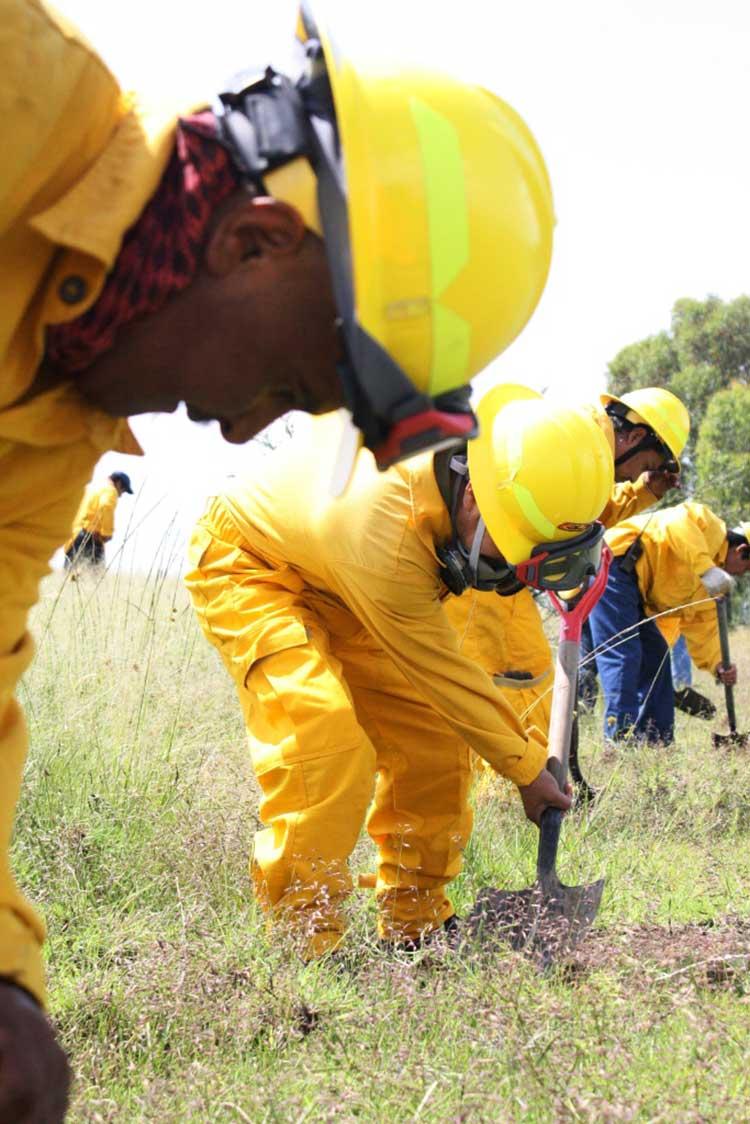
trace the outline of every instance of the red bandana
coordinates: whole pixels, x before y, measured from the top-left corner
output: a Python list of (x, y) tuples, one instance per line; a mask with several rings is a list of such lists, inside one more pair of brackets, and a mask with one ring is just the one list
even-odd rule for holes
[(224, 148), (217, 142), (213, 113), (208, 111), (178, 120), (174, 151), (159, 186), (134, 225), (126, 232), (119, 254), (97, 301), (84, 315), (66, 323), (47, 328), (46, 355), (55, 367), (67, 373), (82, 371), (113, 346), (118, 330), (128, 323), (158, 311), (172, 295), (188, 287), (197, 271), (206, 230), (214, 208), (239, 187), (241, 180)]

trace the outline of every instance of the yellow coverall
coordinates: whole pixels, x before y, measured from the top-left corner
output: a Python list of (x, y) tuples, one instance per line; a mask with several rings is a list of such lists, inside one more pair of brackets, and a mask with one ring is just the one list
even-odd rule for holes
[(698, 577), (714, 566), (723, 566), (728, 549), (726, 524), (703, 503), (687, 502), (657, 512), (649, 516), (639, 516), (622, 522), (607, 533), (606, 540), (616, 556), (622, 556), (640, 532), (643, 552), (635, 567), (639, 589), (646, 614), (650, 616), (671, 611), (670, 616), (660, 618), (658, 624), (668, 643), (673, 644), (680, 632), (684, 633), (691, 657), (697, 666), (714, 674), (721, 661), (716, 608)]
[(27, 746), (25, 723), (13, 693), (33, 654), (26, 620), (54, 551), (66, 541), (78, 503), (99, 457), (107, 450), (140, 453), (127, 425), (86, 405), (71, 380), (26, 398), (42, 358), (45, 326), (80, 316), (95, 300), (119, 250), (122, 237), (155, 190), (170, 154), (176, 114), (172, 108), (146, 114), (122, 95), (114, 78), (71, 25), (36, 0), (0, 0), (0, 121), (2, 129), (2, 160), (0, 164), (0, 976), (9, 977), (44, 1001), (44, 978), (41, 958), (44, 924), (16, 887), (8, 865), (9, 844)]
[[(547, 738), (552, 700), (552, 655), (536, 603), (527, 589), (511, 597), (501, 597), (494, 593), (472, 590), (445, 603), (446, 613), (458, 636), (463, 652), (476, 660), (494, 679), (524, 725), (533, 723)], [(649, 507), (657, 501), (642, 475), (636, 482), (615, 483), (609, 502), (599, 518), (609, 528)], [(590, 404), (589, 409), (607, 437), (614, 457), (615, 440), (612, 422), (603, 409)], [(533, 678), (525, 681), (509, 679), (507, 672), (529, 672)]]
[(114, 533), (114, 520), (119, 494), (114, 484), (110, 481), (101, 486), (87, 488), (72, 524), (71, 535), (65, 547), (67, 551), (80, 531), (84, 531), (92, 535), (96, 535), (105, 542), (110, 540)]
[(461, 652), (443, 606), (448, 593), (440, 580), (435, 545), (450, 537), (450, 518), (434, 476), (432, 455), (424, 455), (379, 474), (369, 453), (360, 453), (352, 482), (343, 498), (331, 499), (330, 486), (340, 422), (329, 417), (315, 420), (309, 441), (302, 439), (270, 458), (263, 474), (215, 499), (191, 536), (186, 581), (203, 631), (218, 649), (237, 686), (249, 738), (252, 763), (263, 793), (260, 814), (265, 827), (257, 836), (251, 870), (259, 898), (267, 908), (287, 914), (312, 957), (338, 945), (343, 929), (342, 901), (352, 887), (348, 862), (378, 783), (366, 827), (379, 848), (377, 891), (381, 935), (409, 938), (436, 927), (453, 913), (444, 887), (458, 872), (470, 828), (470, 746), (518, 785), (530, 783), (546, 764), (543, 742), (533, 727), (525, 733), (512, 708), (477, 663)]

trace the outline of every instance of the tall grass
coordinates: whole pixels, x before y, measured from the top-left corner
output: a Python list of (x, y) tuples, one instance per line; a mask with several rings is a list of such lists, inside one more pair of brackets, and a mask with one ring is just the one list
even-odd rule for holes
[[(76, 1122), (373, 1121), (691, 1121), (748, 1119), (747, 1043), (750, 1026), (750, 848), (750, 762), (745, 755), (714, 752), (707, 723), (683, 719), (675, 748), (660, 752), (628, 748), (610, 758), (601, 751), (597, 718), (588, 719), (582, 734), (581, 762), (603, 794), (590, 811), (567, 817), (560, 871), (571, 884), (608, 876), (598, 925), (573, 965), (543, 978), (520, 956), (503, 950), (393, 956), (376, 945), (372, 896), (365, 890), (352, 895), (348, 956), (343, 964), (300, 965), (279, 934), (269, 934), (251, 896), (245, 868), (257, 819), (257, 789), (248, 767), (239, 711), (229, 679), (200, 636), (181, 585), (158, 565), (146, 579), (112, 571), (103, 578), (51, 576), (35, 616), (39, 653), (22, 687), (33, 742), (16, 835), (15, 870), (48, 919), (52, 1011), (78, 1073), (71, 1119)], [(501, 780), (483, 780), (478, 789), (476, 826), (453, 898), (465, 913), (484, 884), (522, 887), (533, 880), (535, 831), (523, 821), (519, 803)], [(744, 682), (750, 675), (750, 632), (732, 634)], [(356, 869), (372, 869), (372, 847), (362, 839), (353, 860)], [(739, 725), (750, 728), (746, 690), (740, 692)]]

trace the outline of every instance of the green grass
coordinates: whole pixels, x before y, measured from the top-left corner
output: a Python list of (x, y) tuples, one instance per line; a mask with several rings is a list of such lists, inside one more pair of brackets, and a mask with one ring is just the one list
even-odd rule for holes
[[(522, 957), (506, 951), (408, 958), (388, 956), (375, 944), (372, 894), (362, 890), (352, 896), (349, 958), (343, 969), (298, 963), (283, 939), (269, 934), (251, 896), (246, 867), (257, 816), (257, 790), (247, 764), (241, 719), (230, 680), (198, 633), (183, 590), (156, 572), (147, 579), (108, 576), (100, 583), (49, 578), (35, 620), (40, 652), (22, 687), (33, 742), (16, 836), (15, 870), (48, 919), (52, 1013), (77, 1071), (71, 1121), (225, 1122), (242, 1121), (729, 1121), (749, 1118), (746, 1044), (750, 1030), (750, 755), (718, 755), (710, 746), (710, 724), (681, 718), (677, 746), (661, 753), (631, 749), (605, 760), (594, 718), (582, 730), (581, 762), (603, 795), (591, 811), (567, 819), (559, 869), (568, 883), (608, 876), (599, 920), (572, 968), (542, 978)], [(485, 884), (521, 887), (533, 879), (535, 835), (501, 781), (481, 786), (474, 833), (453, 898), (463, 912)], [(732, 633), (744, 683), (750, 676), (750, 630)], [(372, 847), (362, 839), (353, 861), (357, 869), (372, 869)], [(750, 729), (750, 712), (739, 691), (739, 726)]]

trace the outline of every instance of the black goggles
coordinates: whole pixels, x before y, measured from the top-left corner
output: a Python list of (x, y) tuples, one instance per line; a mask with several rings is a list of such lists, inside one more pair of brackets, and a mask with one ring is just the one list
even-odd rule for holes
[(533, 551), (530, 558), (514, 566), (516, 577), (524, 584), (540, 590), (569, 591), (577, 589), (598, 572), (602, 557), (603, 537), (605, 529), (602, 523), (596, 522), (589, 525), (582, 533), (563, 541), (539, 544)]

